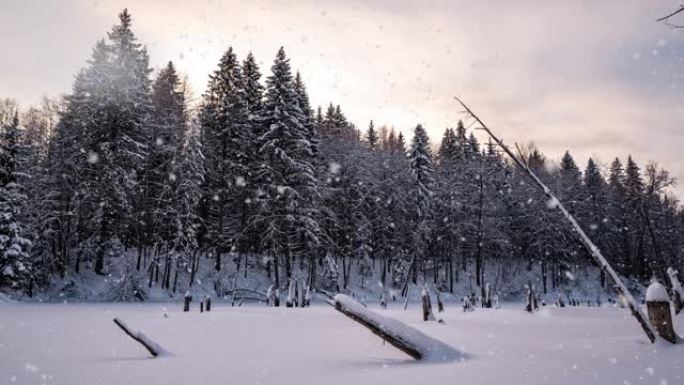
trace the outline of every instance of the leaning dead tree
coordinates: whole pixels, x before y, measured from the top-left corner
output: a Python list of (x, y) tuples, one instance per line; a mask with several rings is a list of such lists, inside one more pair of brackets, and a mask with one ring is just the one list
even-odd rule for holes
[(651, 342), (655, 344), (656, 338), (656, 334), (653, 326), (645, 315), (632, 295), (620, 278), (602, 254), (598, 247), (593, 243), (582, 228), (575, 219), (553, 193), (526, 164), (517, 156), (486, 126), (478, 116), (474, 114), (466, 104), (457, 97), (454, 97), (471, 117), (472, 117), (491, 138), (515, 163), (520, 169), (524, 171), (543, 192), (552, 204), (551, 206), (556, 207), (570, 223), (575, 231), (578, 233), (582, 242), (589, 252), (591, 256), (604, 272), (605, 271), (612, 280), (618, 293), (623, 296), (628, 307)]
[(139, 331), (134, 331), (129, 328), (124, 322), (117, 318), (114, 318), (114, 323), (118, 326), (130, 337), (144, 346), (149, 352), (153, 357), (157, 357), (161, 355), (168, 354), (160, 345), (155, 342), (151, 340), (143, 333)]
[(399, 321), (376, 313), (368, 309), (358, 302), (348, 296), (341, 294), (336, 294), (330, 302), (336, 310), (367, 328), (373, 333), (416, 360), (454, 360), (464, 356), (460, 352), (440, 341), (434, 339), (411, 327)]

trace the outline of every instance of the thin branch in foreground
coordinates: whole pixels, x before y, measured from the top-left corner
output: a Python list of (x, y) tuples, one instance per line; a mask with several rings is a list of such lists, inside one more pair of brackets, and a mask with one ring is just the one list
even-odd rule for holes
[(144, 346), (154, 358), (162, 355), (166, 355), (169, 353), (158, 344), (151, 340), (143, 333), (139, 331), (133, 331), (122, 321), (118, 318), (114, 318), (113, 320), (115, 324), (121, 328), (126, 334)]
[(591, 256), (602, 270), (606, 271), (615, 284), (615, 287), (619, 294), (623, 295), (632, 314), (637, 320), (651, 342), (655, 344), (656, 338), (655, 329), (643, 312), (634, 298), (631, 293), (597, 247), (586, 234), (579, 224), (552, 192), (527, 165), (512, 152), (509, 147), (493, 134), (491, 130), (457, 97), (454, 98), (462, 105), (469, 115), (475, 119), (488, 134), (508, 155), (536, 184), (543, 192), (552, 204), (550, 205), (559, 209), (564, 217), (569, 221), (573, 228), (579, 235), (582, 242), (589, 252)]
[(671, 13), (656, 20), (658, 22), (664, 22), (665, 25), (675, 28), (684, 28), (684, 25), (676, 24), (674, 24), (670, 22), (670, 18), (684, 11), (684, 5), (680, 5), (680, 8), (672, 12)]

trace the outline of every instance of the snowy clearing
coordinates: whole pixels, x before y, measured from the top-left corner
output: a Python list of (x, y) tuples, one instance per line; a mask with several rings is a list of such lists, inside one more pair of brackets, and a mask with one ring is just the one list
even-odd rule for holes
[[(506, 304), (503, 309), (480, 309), (466, 314), (453, 306), (441, 315), (447, 324), (420, 321), (419, 305), (411, 304), (406, 312), (399, 303), (390, 304), (389, 310), (370, 307), (380, 314), (397, 319), (465, 353), (468, 358), (451, 362), (437, 363), (417, 362), (325, 304), (318, 304), (310, 308), (227, 307), (218, 303), (210, 313), (199, 313), (196, 303), (190, 313), (182, 313), (180, 304), (31, 304), (8, 302), (0, 311), (0, 384), (167, 384), (280, 384), (409, 384), (681, 384), (684, 376), (684, 345), (650, 344), (625, 310), (614, 308), (544, 308), (534, 315), (523, 312), (521, 304)], [(153, 359), (142, 346), (125, 335), (111, 320), (117, 316), (150, 336), (169, 351), (169, 356)]]

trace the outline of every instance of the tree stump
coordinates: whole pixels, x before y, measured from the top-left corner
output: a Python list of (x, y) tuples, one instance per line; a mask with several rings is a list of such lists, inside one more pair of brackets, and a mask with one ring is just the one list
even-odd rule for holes
[(185, 312), (189, 312), (190, 308), (190, 304), (192, 299), (192, 296), (187, 292), (184, 298), (184, 304), (183, 311)]
[(203, 313), (204, 311), (204, 303), (202, 300), (200, 303), (200, 313)]
[(211, 311), (211, 299), (208, 295), (206, 298), (206, 310), (207, 312)]
[(436, 297), (438, 308), (438, 312), (440, 313), (444, 311), (444, 306), (441, 297), (440, 291), (438, 290), (436, 290)]
[(425, 285), (421, 293), (422, 311), (424, 321), (434, 321), (435, 319), (432, 309), (431, 301), (427, 285)]
[(646, 304), (649, 318), (658, 335), (665, 340), (672, 343), (676, 343), (677, 337), (675, 333), (672, 318), (669, 299), (667, 291), (663, 285), (658, 282), (654, 282), (647, 288), (646, 299)]

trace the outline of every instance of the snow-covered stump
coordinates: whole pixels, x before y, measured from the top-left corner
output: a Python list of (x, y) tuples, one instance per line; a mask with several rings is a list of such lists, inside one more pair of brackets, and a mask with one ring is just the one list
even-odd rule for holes
[(361, 304), (348, 296), (339, 293), (333, 298), (335, 309), (355, 321), (366, 327), (373, 333), (416, 360), (427, 360), (450, 361), (464, 357), (462, 353), (452, 347), (432, 338), (413, 328), (397, 320), (381, 315), (369, 310)]
[(525, 310), (530, 313), (534, 312), (535, 307), (534, 303), (535, 301), (535, 297), (534, 292), (531, 285), (528, 284), (527, 286), (526, 305)]
[(681, 283), (678, 278), (678, 271), (671, 268), (667, 268), (667, 273), (671, 283), (672, 289), (672, 303), (674, 308), (675, 314), (679, 314), (684, 306), (684, 295), (682, 291), (682, 287)]
[(666, 288), (656, 280), (649, 285), (646, 294), (646, 305), (649, 318), (657, 333), (660, 337), (671, 343), (676, 343), (677, 337), (675, 333), (671, 313), (669, 297)]
[(380, 307), (383, 309), (387, 309), (387, 299), (384, 289), (380, 297)]
[(431, 301), (427, 285), (424, 286), (421, 292), (422, 312), (423, 317), (423, 321), (435, 321), (436, 319), (433, 313)]
[(492, 306), (491, 294), (490, 285), (489, 283), (486, 283), (483, 288), (483, 292), (482, 307), (485, 308), (491, 308)]
[(184, 297), (184, 304), (183, 311), (185, 312), (189, 312), (190, 308), (190, 304), (192, 300), (192, 297), (189, 292), (186, 292), (185, 296)]
[(162, 355), (168, 354), (160, 345), (150, 339), (143, 333), (139, 331), (134, 331), (129, 328), (126, 323), (117, 318), (114, 318), (113, 321), (118, 326), (130, 337), (144, 346), (154, 358)]
[(436, 290), (436, 297), (438, 308), (438, 312), (441, 313), (444, 311), (444, 306), (441, 298), (441, 294), (439, 290)]
[(286, 299), (286, 308), (290, 308), (294, 306), (295, 288), (295, 281), (292, 279), (290, 279), (289, 284), (288, 291), (288, 295)]
[(464, 312), (473, 311), (475, 310), (473, 305), (472, 304), (470, 297), (466, 295), (466, 296), (463, 297), (463, 308)]

